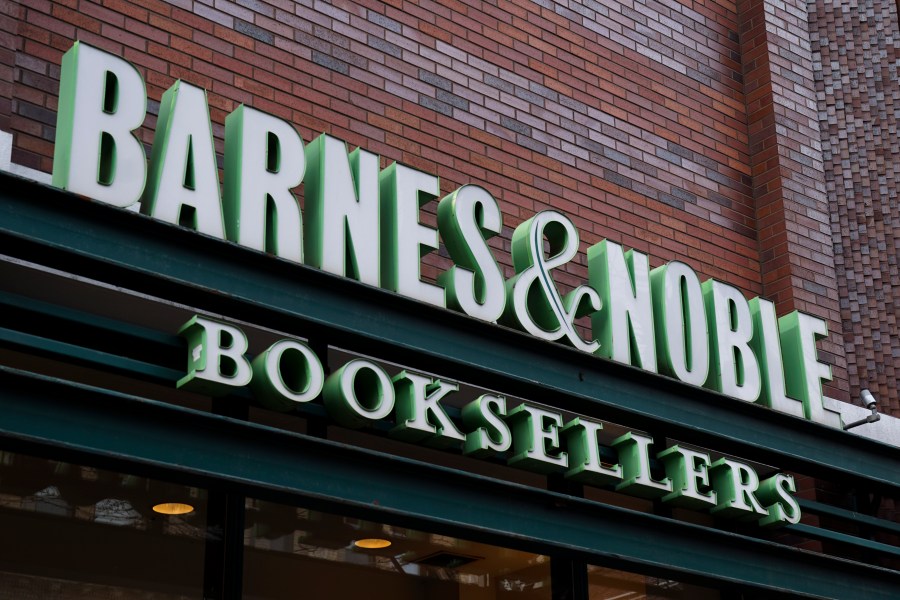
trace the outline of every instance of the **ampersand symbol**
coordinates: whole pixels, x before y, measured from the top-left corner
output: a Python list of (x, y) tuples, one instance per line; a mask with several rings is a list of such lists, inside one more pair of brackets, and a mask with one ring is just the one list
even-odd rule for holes
[[(520, 325), (527, 332), (536, 337), (550, 341), (555, 341), (565, 336), (568, 343), (583, 352), (593, 353), (599, 349), (600, 343), (595, 340), (587, 342), (580, 337), (574, 326), (575, 319), (600, 309), (603, 304), (599, 295), (591, 286), (581, 285), (562, 298), (550, 274), (550, 270), (571, 261), (578, 252), (579, 240), (576, 228), (568, 218), (556, 211), (543, 211), (517, 227), (513, 234), (511, 251), (514, 268), (517, 274), (507, 282), (507, 305), (504, 319)], [(550, 256), (545, 258), (543, 245), (545, 236), (549, 242)]]

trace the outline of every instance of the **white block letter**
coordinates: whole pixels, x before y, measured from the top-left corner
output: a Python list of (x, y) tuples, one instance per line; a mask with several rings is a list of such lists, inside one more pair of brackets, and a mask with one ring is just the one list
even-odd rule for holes
[(294, 262), (303, 262), (302, 216), (299, 205), (291, 190), (303, 181), (306, 163), (302, 139), (293, 126), (275, 117), (242, 105), (225, 119), (224, 212), (226, 231), (232, 241), (257, 250), (270, 252)]
[(420, 208), (437, 196), (440, 192), (438, 177), (395, 163), (380, 174), (381, 214), (382, 286), (405, 296), (441, 307), (445, 306), (444, 290), (439, 286), (421, 280), (421, 258), (430, 252), (438, 249), (438, 231), (419, 223)]
[(147, 169), (144, 147), (132, 132), (142, 125), (146, 111), (146, 94), (143, 80), (139, 72), (125, 60), (76, 41), (72, 48), (63, 55), (52, 182), (57, 187), (123, 208), (136, 204), (143, 192)]
[(306, 214), (304, 247), (307, 264), (341, 276), (351, 277), (369, 285), (378, 286), (380, 282), (379, 205), (379, 156), (359, 149), (348, 155), (346, 144), (339, 139), (323, 134), (306, 146), (307, 171), (305, 183)]
[(143, 213), (166, 222), (183, 225), (219, 239), (225, 239), (218, 174), (205, 90), (177, 80), (163, 95), (152, 150), (148, 180), (141, 209)]

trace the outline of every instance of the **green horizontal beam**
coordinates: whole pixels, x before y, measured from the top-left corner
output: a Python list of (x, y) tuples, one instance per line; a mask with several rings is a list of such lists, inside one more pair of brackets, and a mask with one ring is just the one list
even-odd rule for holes
[[(900, 588), (900, 573), (758, 539), (476, 475), (188, 409), (8, 369), (0, 367), (0, 447), (49, 455), (64, 448), (67, 461), (83, 460), (111, 468), (203, 486), (227, 487), (248, 495), (304, 504), (311, 507), (492, 543), (503, 544), (599, 564), (731, 587), (799, 597), (893, 599)], [(516, 498), (515, 510), (510, 510), (510, 498)]]
[(654, 432), (758, 462), (896, 495), (900, 494), (900, 449), (773, 411), (540, 340), (501, 326), (482, 323), (451, 311), (431, 307), (400, 296), (172, 226), (132, 212), (117, 209), (3, 174), (0, 178), (0, 236), (7, 253), (59, 269), (278, 330), (287, 331), (469, 383), (592, 417)]
[(112, 371), (132, 376), (139, 375), (142, 379), (169, 384), (178, 379), (182, 375), (175, 370), (73, 344), (58, 341), (0, 327), (0, 345), (43, 355), (55, 359), (74, 363), (84, 366)]
[(39, 316), (90, 327), (95, 332), (99, 334), (106, 334), (130, 338), (139, 343), (150, 343), (163, 347), (167, 346), (174, 351), (182, 349), (183, 345), (176, 332), (164, 333), (152, 329), (56, 304), (0, 290), (0, 309), (10, 307)]
[(811, 539), (839, 542), (858, 548), (882, 553), (900, 558), (900, 548), (887, 544), (835, 531), (798, 523), (796, 524), (787, 526), (786, 530), (797, 535)]
[(896, 534), (900, 534), (900, 523), (875, 517), (857, 512), (814, 501), (803, 499), (798, 499), (798, 502), (803, 512), (809, 512), (821, 515), (825, 515), (838, 518), (877, 530), (888, 531)]

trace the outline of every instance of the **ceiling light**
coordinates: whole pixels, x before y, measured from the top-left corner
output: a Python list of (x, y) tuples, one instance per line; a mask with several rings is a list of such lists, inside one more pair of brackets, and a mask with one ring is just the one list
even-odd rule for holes
[(354, 545), (359, 548), (366, 549), (380, 549), (389, 547), (392, 544), (390, 540), (375, 538), (367, 538), (354, 541)]
[(169, 502), (167, 503), (161, 503), (153, 506), (152, 508), (154, 512), (167, 515), (181, 515), (193, 512), (194, 507), (188, 504), (173, 502)]

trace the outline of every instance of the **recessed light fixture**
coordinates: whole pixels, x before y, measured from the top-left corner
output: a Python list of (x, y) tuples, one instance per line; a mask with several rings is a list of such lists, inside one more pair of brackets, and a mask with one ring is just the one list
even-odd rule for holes
[(380, 549), (389, 547), (392, 544), (390, 540), (375, 538), (367, 538), (354, 541), (354, 545), (359, 548), (366, 549)]
[(159, 503), (152, 507), (153, 511), (161, 514), (170, 515), (181, 515), (193, 512), (194, 507), (188, 504), (175, 502)]

